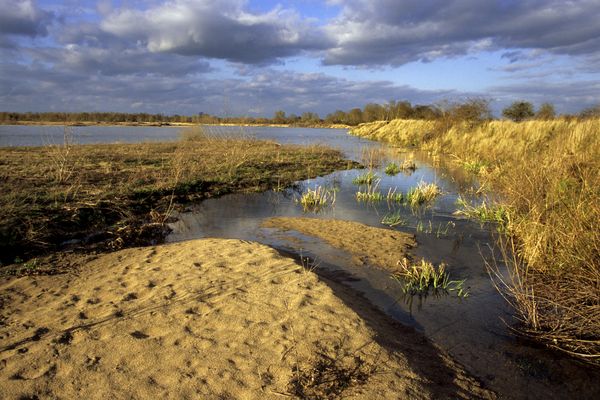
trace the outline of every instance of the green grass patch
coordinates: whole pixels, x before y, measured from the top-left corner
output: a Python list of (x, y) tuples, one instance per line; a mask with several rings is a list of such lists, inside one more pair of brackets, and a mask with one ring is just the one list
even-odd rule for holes
[(377, 181), (378, 177), (376, 174), (371, 171), (366, 172), (366, 173), (356, 176), (351, 182), (355, 185), (371, 185), (375, 182)]
[(386, 214), (382, 219), (381, 222), (383, 224), (391, 227), (398, 226), (406, 225), (407, 221), (403, 218), (402, 214), (399, 210), (395, 211), (396, 212)]
[(416, 207), (420, 206), (424, 204), (428, 204), (432, 202), (442, 193), (440, 188), (434, 183), (426, 184), (425, 182), (421, 181), (417, 186), (409, 190), (406, 196), (406, 203), (412, 207)]
[(401, 271), (393, 275), (393, 278), (401, 284), (403, 292), (408, 295), (412, 296), (416, 295), (421, 296), (456, 293), (457, 297), (463, 298), (468, 297), (469, 293), (465, 286), (465, 280), (451, 280), (449, 274), (446, 270), (445, 264), (439, 264), (437, 267), (423, 259), (419, 262), (415, 263), (411, 263), (408, 259), (404, 258), (399, 264)]
[(296, 202), (300, 203), (302, 205), (304, 212), (317, 212), (321, 211), (325, 207), (331, 206), (335, 203), (336, 195), (336, 191), (332, 189), (328, 189), (320, 186), (318, 186), (313, 189), (307, 189)]
[(507, 232), (510, 220), (510, 213), (508, 207), (500, 204), (496, 205), (488, 205), (485, 201), (478, 205), (474, 206), (461, 197), (459, 197), (456, 203), (459, 208), (455, 213), (457, 215), (462, 215), (468, 218), (476, 220), (483, 223), (493, 223), (497, 224), (498, 230), (502, 232)]

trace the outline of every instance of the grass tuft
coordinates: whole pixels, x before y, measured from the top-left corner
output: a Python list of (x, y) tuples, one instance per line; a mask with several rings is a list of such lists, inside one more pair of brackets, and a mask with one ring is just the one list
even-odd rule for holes
[(403, 218), (402, 214), (399, 210), (392, 213), (387, 214), (382, 218), (381, 223), (385, 225), (387, 225), (391, 227), (397, 226), (406, 225), (407, 221)]
[(461, 208), (454, 213), (457, 215), (462, 215), (475, 220), (485, 223), (495, 223), (499, 232), (508, 232), (510, 220), (510, 210), (505, 206), (500, 204), (492, 205), (488, 205), (484, 200), (480, 205), (474, 206), (470, 204), (460, 196), (457, 200), (457, 206)]
[(371, 171), (369, 171), (361, 175), (356, 176), (351, 182), (355, 185), (371, 185), (378, 180), (378, 176), (374, 173)]
[(424, 204), (428, 204), (434, 201), (441, 193), (441, 189), (434, 183), (426, 184), (425, 182), (421, 181), (417, 186), (409, 190), (409, 191), (406, 195), (406, 203), (412, 207), (417, 207)]
[(440, 264), (436, 267), (431, 263), (423, 259), (417, 263), (411, 263), (406, 257), (398, 263), (401, 271), (393, 275), (393, 278), (402, 284), (402, 289), (405, 294), (412, 296), (416, 295), (421, 296), (427, 296), (431, 291), (434, 295), (445, 294), (455, 292), (458, 297), (464, 298), (469, 296), (468, 290), (464, 286), (465, 280), (456, 281), (451, 280), (444, 263)]
[(296, 201), (302, 205), (304, 212), (319, 212), (324, 208), (328, 206), (332, 206), (335, 202), (336, 198), (336, 194), (335, 190), (329, 189), (319, 186), (314, 189), (308, 189), (301, 195), (300, 199)]

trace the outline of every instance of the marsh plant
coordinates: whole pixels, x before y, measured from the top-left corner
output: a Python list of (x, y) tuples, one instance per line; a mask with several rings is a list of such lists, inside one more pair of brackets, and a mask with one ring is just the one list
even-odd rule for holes
[(488, 164), (486, 162), (479, 160), (472, 160), (468, 161), (462, 161), (462, 165), (463, 167), (466, 171), (475, 175), (480, 175), (486, 172), (488, 168)]
[(317, 186), (313, 189), (308, 189), (301, 195), (300, 199), (295, 200), (302, 205), (304, 212), (319, 212), (324, 208), (328, 206), (332, 206), (335, 202), (336, 198), (336, 191), (332, 189), (321, 187), (323, 186)]
[(401, 172), (405, 172), (410, 173), (416, 170), (416, 165), (414, 161), (410, 159), (405, 159), (402, 163), (398, 164), (392, 162), (387, 165), (385, 169), (385, 173), (390, 176), (394, 176)]
[(360, 202), (377, 202), (381, 201), (385, 198), (379, 189), (378, 190), (380, 180), (377, 180), (374, 185), (367, 185), (366, 189), (365, 191), (359, 190), (356, 194), (356, 199)]
[(417, 186), (409, 190), (409, 191), (406, 195), (406, 203), (412, 207), (416, 207), (420, 206), (424, 204), (428, 204), (432, 202), (442, 193), (440, 188), (434, 183), (430, 183), (428, 184), (422, 181), (417, 185)]
[(385, 173), (390, 176), (394, 176), (398, 174), (401, 171), (400, 166), (393, 162), (387, 165), (385, 169)]
[(389, 188), (388, 192), (386, 196), (386, 199), (388, 203), (404, 203), (406, 199), (406, 197), (402, 192), (398, 192), (396, 188)]
[(451, 228), (455, 228), (455, 223), (452, 221), (447, 222), (446, 224), (438, 223), (435, 228), (431, 220), (430, 219), (426, 225), (422, 220), (418, 222), (415, 228), (418, 233), (435, 234), (437, 238), (447, 236)]
[(407, 258), (403, 258), (398, 264), (401, 271), (391, 276), (402, 285), (403, 292), (408, 295), (413, 296), (417, 295), (421, 297), (427, 296), (431, 293), (435, 295), (456, 293), (457, 297), (463, 298), (468, 297), (469, 293), (464, 286), (465, 280), (451, 280), (449, 274), (446, 270), (445, 264), (441, 263), (437, 267), (423, 259), (419, 262), (415, 263), (411, 263)]
[(400, 210), (394, 211), (396, 212), (386, 214), (382, 219), (381, 222), (382, 224), (390, 226), (390, 227), (406, 225), (407, 221), (404, 219)]
[(482, 223), (493, 223), (497, 224), (498, 231), (503, 232), (507, 232), (508, 230), (510, 219), (510, 215), (508, 207), (500, 204), (496, 205), (489, 205), (484, 201), (480, 204), (476, 206), (472, 205), (463, 198), (459, 197), (456, 202), (456, 203), (459, 208), (455, 213), (457, 215), (462, 215), (468, 218), (476, 220)]
[(351, 182), (355, 185), (371, 185), (378, 180), (378, 176), (373, 172), (369, 171), (365, 173), (357, 176)]

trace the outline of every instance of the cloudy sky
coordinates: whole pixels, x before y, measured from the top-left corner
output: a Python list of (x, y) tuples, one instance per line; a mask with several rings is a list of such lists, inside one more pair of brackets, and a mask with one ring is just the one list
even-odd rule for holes
[(323, 116), (338, 109), (345, 110), (372, 102), (383, 103), (393, 99), (422, 104), (473, 97), (488, 97), (496, 111), (514, 100), (528, 100), (537, 105), (547, 101), (554, 103), (558, 112), (575, 112), (600, 102), (600, 0), (295, 0), (98, 0), (0, 0), (0, 111), (108, 111), (192, 114), (203, 112), (226, 116), (271, 116), (278, 108), (294, 114), (312, 110)]

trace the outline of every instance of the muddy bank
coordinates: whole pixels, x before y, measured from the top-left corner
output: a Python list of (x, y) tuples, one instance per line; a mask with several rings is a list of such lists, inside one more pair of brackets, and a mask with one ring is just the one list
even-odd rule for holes
[(391, 321), (344, 287), (318, 277), (267, 246), (239, 240), (205, 239), (147, 248), (134, 248), (100, 256), (68, 274), (53, 276), (1, 278), (0, 289), (3, 312), (0, 323), (0, 397), (8, 399), (43, 397), (79, 398), (134, 397), (190, 397), (210, 399), (225, 398), (279, 398), (286, 396), (315, 395), (350, 398), (495, 398), (447, 356), (424, 337)]

